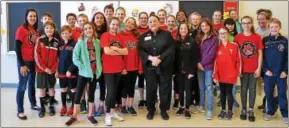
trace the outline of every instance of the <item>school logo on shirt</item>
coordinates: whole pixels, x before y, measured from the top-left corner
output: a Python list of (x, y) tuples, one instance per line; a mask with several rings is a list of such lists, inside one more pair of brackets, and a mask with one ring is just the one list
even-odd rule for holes
[(31, 45), (35, 46), (36, 42), (38, 38), (38, 34), (37, 36), (34, 32), (30, 31), (30, 33), (28, 37), (28, 41)]
[(254, 56), (254, 54), (255, 56), (257, 52), (256, 45), (254, 43), (250, 42), (245, 42), (241, 45), (240, 49), (241, 55), (246, 58), (250, 58)]
[(120, 42), (116, 40), (112, 40), (111, 42), (110, 40), (110, 46), (114, 46), (120, 48), (121, 48), (121, 46)]
[(127, 41), (126, 45), (128, 50), (135, 49), (136, 47), (136, 43), (132, 41)]
[(90, 63), (96, 63), (95, 52), (95, 48), (93, 47), (88, 47), (88, 51), (89, 55)]
[(58, 42), (53, 42), (53, 47), (57, 48), (59, 44)]
[(281, 52), (283, 52), (285, 48), (286, 47), (282, 44), (279, 44), (278, 46), (278, 50)]

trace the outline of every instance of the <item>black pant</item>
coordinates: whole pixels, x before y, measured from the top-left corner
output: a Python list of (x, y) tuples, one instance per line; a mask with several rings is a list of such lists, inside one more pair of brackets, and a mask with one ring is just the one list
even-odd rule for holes
[(185, 106), (184, 105), (184, 90), (186, 93), (186, 109), (189, 109), (190, 106), (192, 101), (192, 80), (193, 78), (188, 79), (188, 75), (186, 72), (185, 74), (181, 73), (176, 75), (176, 78), (178, 82), (179, 92), (178, 90), (180, 103), (181, 107)]
[(222, 110), (226, 110), (226, 99), (227, 97), (228, 106), (228, 110), (232, 111), (234, 99), (233, 98), (232, 92), (233, 86), (233, 84), (219, 83), (220, 85), (220, 90), (221, 100)]
[(144, 83), (145, 77), (144, 73), (139, 75), (138, 76), (138, 87), (140, 88), (144, 88)]
[(98, 83), (99, 81), (99, 85), (100, 89), (99, 88), (100, 92), (100, 101), (104, 101), (105, 99), (106, 88), (105, 83), (103, 72), (100, 77)]
[(124, 77), (124, 87), (122, 89), (122, 98), (127, 98), (127, 95), (129, 98), (133, 98), (134, 96), (135, 90), (135, 86), (136, 80), (138, 73), (138, 71), (128, 71), (128, 72)]
[(122, 91), (125, 86), (125, 82), (124, 84), (125, 80), (125, 75), (122, 75), (122, 73), (118, 84), (116, 95), (116, 104), (122, 104), (122, 98), (121, 100), (122, 95)]
[(104, 73), (105, 82), (107, 87), (107, 91), (106, 100), (105, 100), (107, 108), (107, 112), (110, 113), (110, 109), (112, 108), (116, 108), (115, 107), (117, 96), (117, 91), (121, 75), (120, 73)]
[(86, 85), (88, 84), (88, 102), (90, 103), (94, 103), (95, 92), (96, 88), (96, 83), (97, 81), (96, 76), (94, 73), (94, 77), (93, 79), (91, 78), (84, 77), (79, 75), (78, 78), (77, 82), (77, 86), (75, 100), (75, 104), (80, 104), (80, 100), (84, 91)]
[[(172, 83), (172, 74), (160, 75), (156, 73), (158, 72), (154, 69), (148, 69), (148, 71), (146, 75), (146, 83), (147, 81), (146, 88), (146, 92), (147, 106), (147, 110), (150, 111), (156, 111), (155, 104), (157, 93), (157, 89), (159, 84), (160, 103), (160, 109), (161, 111), (165, 111), (169, 110), (170, 106), (171, 97)], [(158, 81), (159, 79), (159, 83)]]
[(197, 73), (193, 75), (195, 76), (194, 77), (192, 81), (192, 105), (198, 106), (200, 101), (200, 100), (199, 85)]

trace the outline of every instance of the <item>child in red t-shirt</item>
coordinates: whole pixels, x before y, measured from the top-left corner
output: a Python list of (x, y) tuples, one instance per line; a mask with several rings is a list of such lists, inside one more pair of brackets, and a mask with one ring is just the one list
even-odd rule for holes
[(121, 77), (121, 74), (125, 74), (126, 73), (124, 61), (124, 57), (123, 56), (128, 54), (128, 51), (124, 42), (120, 37), (121, 36), (117, 33), (120, 23), (119, 19), (115, 17), (112, 17), (109, 26), (109, 32), (104, 33), (101, 37), (101, 48), (103, 48), (104, 54), (102, 55), (103, 71), (105, 79), (106, 87), (107, 87), (106, 104), (106, 108), (107, 108), (106, 112), (105, 123), (108, 127), (112, 125), (111, 119), (113, 118), (118, 120), (119, 121), (123, 121), (124, 119), (118, 115), (115, 111), (115, 107), (117, 96), (116, 94), (118, 90), (119, 81)]
[[(241, 72), (241, 56), (239, 50), (238, 44), (229, 41), (229, 34), (230, 36), (229, 30), (225, 27), (219, 29), (219, 37), (221, 41), (221, 42), (218, 47), (214, 67), (213, 78), (215, 83), (219, 83), (220, 87), (221, 104), (222, 108), (222, 109), (219, 115), (218, 114), (219, 119), (223, 119), (225, 118), (228, 120), (232, 119), (233, 114), (232, 110), (234, 101), (233, 95), (232, 93), (234, 84), (237, 82), (237, 79)], [(228, 110), (226, 113), (226, 98), (227, 100), (228, 106)]]
[(221, 12), (222, 11), (217, 10), (215, 12), (214, 10), (213, 17), (213, 25), (214, 31), (218, 32), (218, 30), (224, 26), (221, 20), (222, 15)]
[(240, 49), (240, 52), (242, 56), (242, 65), (241, 86), (241, 95), (242, 109), (240, 117), (243, 121), (247, 119), (247, 93), (249, 89), (249, 109), (248, 113), (249, 121), (254, 122), (255, 120), (254, 111), (253, 113), (256, 95), (256, 84), (258, 77), (260, 77), (261, 72), (262, 58), (263, 54), (262, 52), (263, 46), (261, 36), (255, 33), (253, 25), (253, 20), (252, 18), (248, 16), (244, 16), (241, 20), (242, 27), (244, 31), (236, 36), (235, 38), (235, 42), (239, 45)]
[[(137, 115), (137, 113), (133, 107), (134, 101), (134, 96), (135, 84), (137, 76), (137, 75), (142, 73), (141, 68), (141, 63), (138, 52), (137, 48), (139, 35), (140, 35), (137, 30), (136, 20), (134, 18), (130, 17), (125, 22), (125, 29), (119, 33), (126, 46), (128, 50), (128, 55), (124, 56), (125, 68), (126, 71), (123, 77), (123, 85), (125, 85), (121, 88), (122, 106), (120, 112), (124, 114), (128, 114), (129, 113), (133, 115)], [(129, 101), (129, 105), (127, 108), (126, 104), (127, 96)]]
[(78, 27), (76, 27), (76, 24), (75, 26), (77, 19), (77, 18), (76, 14), (72, 13), (68, 13), (66, 16), (66, 19), (68, 24), (72, 29), (72, 33), (71, 37), (77, 44), (78, 39), (80, 36), (82, 32), (82, 29)]
[(160, 28), (164, 30), (167, 30), (168, 28), (169, 27), (165, 24), (167, 13), (164, 9), (160, 9), (157, 13), (158, 19), (159, 17), (160, 24)]

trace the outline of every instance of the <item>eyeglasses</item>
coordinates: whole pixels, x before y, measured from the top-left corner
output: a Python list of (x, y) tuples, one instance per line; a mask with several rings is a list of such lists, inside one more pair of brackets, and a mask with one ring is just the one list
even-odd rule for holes
[(251, 25), (253, 23), (249, 22), (245, 23), (247, 22), (245, 22), (240, 23), (243, 25)]

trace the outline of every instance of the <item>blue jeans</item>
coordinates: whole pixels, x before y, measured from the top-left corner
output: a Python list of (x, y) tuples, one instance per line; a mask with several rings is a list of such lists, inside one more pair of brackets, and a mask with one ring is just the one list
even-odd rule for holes
[(18, 70), (19, 83), (18, 84), (16, 98), (18, 110), (18, 113), (24, 113), (24, 107), (23, 109), (24, 102), (23, 104), (24, 100), (25, 91), (27, 86), (27, 81), (28, 83), (28, 96), (30, 101), (31, 107), (35, 106), (37, 103), (36, 104), (35, 89), (35, 62), (33, 61), (31, 62), (25, 62), (25, 64), (28, 68), (29, 70), (27, 76), (22, 76), (20, 72), (21, 66), (19, 62), (17, 62)]
[(213, 86), (212, 88), (213, 84), (212, 75), (213, 71), (211, 70), (206, 70), (204, 71), (198, 70), (198, 77), (200, 92), (200, 106), (203, 107), (205, 106), (205, 93), (208, 101), (207, 102), (207, 110), (208, 110), (212, 111), (213, 107)]

